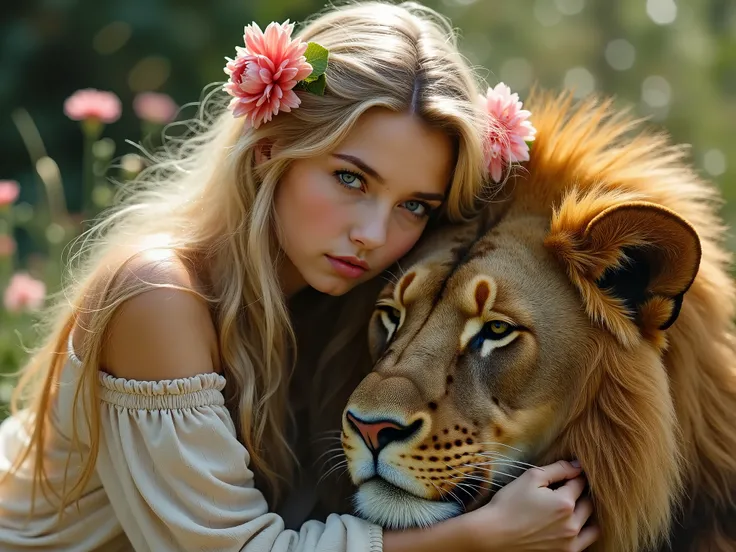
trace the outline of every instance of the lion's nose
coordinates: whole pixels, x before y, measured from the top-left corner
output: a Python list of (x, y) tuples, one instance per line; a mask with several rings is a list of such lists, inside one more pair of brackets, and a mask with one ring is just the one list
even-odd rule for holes
[(366, 445), (376, 457), (384, 447), (393, 442), (397, 442), (409, 439), (413, 435), (421, 428), (422, 420), (418, 419), (411, 424), (407, 426), (388, 419), (383, 419), (375, 421), (366, 421), (359, 418), (349, 411), (346, 414), (346, 418), (349, 424), (359, 434)]

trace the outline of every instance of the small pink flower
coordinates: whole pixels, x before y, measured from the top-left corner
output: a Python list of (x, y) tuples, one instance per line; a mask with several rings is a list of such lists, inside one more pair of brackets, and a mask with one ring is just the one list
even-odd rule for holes
[(0, 181), (0, 207), (10, 205), (15, 202), (19, 195), (20, 188), (17, 182), (13, 181)]
[(44, 302), (46, 294), (46, 285), (41, 281), (33, 278), (25, 273), (17, 273), (12, 276), (8, 286), (5, 291), (4, 296), (4, 304), (6, 309), (10, 312), (16, 313), (25, 310), (37, 310), (41, 308)]
[(529, 160), (529, 148), (526, 142), (534, 140), (536, 130), (528, 119), (531, 114), (529, 111), (522, 109), (523, 105), (516, 93), (512, 94), (510, 88), (503, 83), (498, 83), (495, 88), (489, 88), (486, 97), (481, 96), (481, 100), (490, 116), (488, 133), (487, 156), (488, 169), (494, 182), (500, 182), (506, 165)]
[(308, 44), (297, 39), (291, 40), (293, 26), (288, 20), (282, 24), (271, 22), (263, 33), (255, 23), (246, 27), (244, 36), (245, 48), (236, 47), (237, 55), (235, 59), (229, 59), (224, 71), (230, 77), (223, 89), (233, 96), (229, 107), (235, 117), (245, 116), (245, 120), (254, 128), (258, 128), (263, 122), (267, 122), (281, 110), (288, 112), (300, 105), (300, 99), (292, 89), (297, 83), (310, 75), (313, 69), (304, 56)]
[(3, 234), (0, 237), (0, 259), (6, 257), (12, 256), (16, 250), (16, 243), (14, 239), (10, 236)]
[(133, 104), (134, 111), (139, 118), (145, 121), (158, 124), (166, 124), (173, 120), (177, 114), (178, 106), (169, 95), (161, 93), (149, 92), (139, 93), (134, 99)]
[(101, 91), (89, 88), (77, 91), (64, 101), (64, 113), (71, 119), (80, 121), (90, 119), (95, 119), (107, 124), (117, 121), (120, 117), (122, 108), (119, 98), (112, 92)]

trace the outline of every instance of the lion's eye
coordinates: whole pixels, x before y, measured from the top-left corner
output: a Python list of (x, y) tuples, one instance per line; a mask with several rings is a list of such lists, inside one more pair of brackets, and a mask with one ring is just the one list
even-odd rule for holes
[(401, 313), (398, 309), (391, 307), (385, 307), (385, 311), (391, 322), (392, 322), (396, 325), (399, 325), (401, 317)]
[(395, 307), (388, 305), (380, 305), (377, 307), (380, 314), (380, 318), (389, 335), (389, 339), (401, 324), (401, 311)]
[(484, 324), (481, 330), (473, 337), (469, 343), (470, 350), (480, 350), (483, 355), (487, 354), (492, 350), (506, 345), (513, 341), (516, 336), (520, 328), (502, 320), (493, 320)]
[(489, 337), (492, 338), (505, 335), (508, 331), (511, 325), (506, 322), (498, 320), (494, 320), (486, 324), (487, 328), (488, 326)]

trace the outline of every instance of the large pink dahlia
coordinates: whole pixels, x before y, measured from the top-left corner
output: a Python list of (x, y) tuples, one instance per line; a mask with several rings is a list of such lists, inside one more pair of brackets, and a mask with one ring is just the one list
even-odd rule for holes
[(271, 22), (263, 33), (255, 22), (245, 28), (244, 39), (246, 48), (236, 47), (237, 55), (234, 60), (229, 59), (224, 71), (230, 78), (224, 89), (233, 96), (230, 106), (235, 117), (244, 116), (248, 124), (255, 128), (268, 121), (281, 110), (288, 111), (299, 106), (300, 100), (296, 93), (292, 90), (297, 83), (310, 75), (313, 69), (304, 56), (308, 44), (297, 39), (292, 40), (293, 25), (288, 20), (282, 24)]
[(510, 88), (503, 83), (498, 83), (495, 88), (489, 88), (485, 97), (480, 97), (490, 117), (487, 141), (487, 157), (488, 169), (493, 181), (498, 182), (502, 180), (504, 168), (510, 164), (529, 160), (529, 147), (527, 142), (534, 140), (536, 130), (528, 119), (531, 114), (528, 110), (523, 110), (523, 105), (516, 93), (512, 94)]

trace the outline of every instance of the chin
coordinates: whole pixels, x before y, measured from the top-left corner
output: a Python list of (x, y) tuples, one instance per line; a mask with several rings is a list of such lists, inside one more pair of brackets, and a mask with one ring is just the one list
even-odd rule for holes
[(336, 297), (344, 295), (362, 283), (363, 283), (363, 280), (349, 280), (338, 278), (326, 278), (315, 278), (313, 282), (308, 282), (308, 285), (317, 291), (324, 294)]
[(388, 529), (399, 530), (413, 528), (425, 528), (437, 523), (460, 515), (464, 510), (462, 505), (456, 502), (449, 502), (433, 501), (418, 497), (380, 478), (374, 478), (361, 484), (357, 492), (354, 496), (354, 506), (358, 515), (364, 519)]

